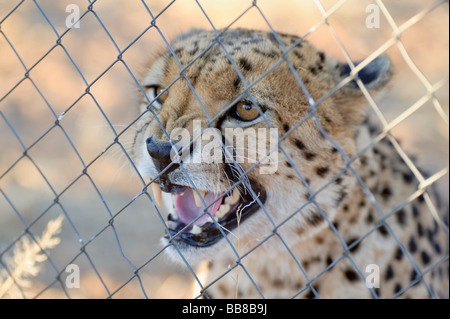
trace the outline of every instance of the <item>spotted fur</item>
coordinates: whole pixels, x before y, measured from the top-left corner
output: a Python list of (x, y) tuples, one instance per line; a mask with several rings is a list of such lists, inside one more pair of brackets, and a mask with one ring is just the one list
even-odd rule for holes
[[(207, 287), (206, 293), (213, 298), (249, 297), (284, 298), (342, 298), (403, 297), (408, 298), (448, 297), (448, 228), (432, 216), (423, 194), (417, 193), (418, 182), (387, 137), (368, 148), (378, 133), (367, 120), (367, 102), (359, 86), (364, 85), (370, 94), (376, 94), (388, 83), (393, 71), (391, 63), (386, 56), (381, 56), (365, 66), (356, 77), (345, 80), (351, 72), (351, 66), (331, 59), (308, 43), (294, 36), (239, 29), (217, 34), (211, 31), (192, 30), (183, 34), (173, 41), (170, 50), (158, 57), (143, 80), (143, 86), (160, 85), (169, 91), (168, 97), (160, 110), (155, 110), (144, 98), (134, 149), (136, 164), (143, 177), (155, 178), (158, 174), (145, 146), (146, 138), (153, 137), (167, 142), (163, 128), (168, 133), (179, 127), (192, 129), (193, 120), (200, 120), (204, 127), (212, 126), (222, 130), (226, 127), (239, 127), (239, 123), (230, 120), (224, 110), (240, 96), (249, 93), (268, 119), (252, 125), (256, 128), (271, 126), (277, 128), (281, 141), (279, 152), (279, 168), (273, 175), (260, 175), (256, 169), (247, 175), (262, 185), (268, 193), (264, 208), (240, 225), (228, 239), (243, 258), (238, 258), (225, 238), (211, 247), (201, 248), (178, 244), (178, 249), (191, 264), (209, 260), (209, 281), (221, 278)], [(230, 184), (223, 166), (216, 164), (185, 164), (184, 168), (199, 189), (225, 191)], [(376, 264), (380, 272), (380, 286), (370, 291), (365, 284), (366, 266)], [(191, 185), (179, 167), (167, 174), (173, 184)], [(173, 260), (180, 260), (177, 250), (170, 246), (168, 250)], [(425, 193), (434, 200), (436, 195), (428, 188)], [(315, 110), (311, 108), (311, 100), (320, 101)], [(243, 163), (242, 168), (246, 170), (252, 165)], [(442, 213), (446, 208), (442, 204), (438, 209)]]

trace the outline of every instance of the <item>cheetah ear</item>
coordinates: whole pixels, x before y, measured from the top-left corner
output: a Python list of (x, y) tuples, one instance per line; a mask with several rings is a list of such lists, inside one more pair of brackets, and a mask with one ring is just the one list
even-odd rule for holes
[[(357, 126), (361, 124), (365, 119), (368, 108), (368, 103), (366, 98), (361, 91), (355, 79), (351, 80), (335, 94), (334, 98), (335, 102), (347, 125)], [(356, 75), (361, 81), (372, 97), (378, 94), (384, 88), (391, 78), (393, 73), (393, 67), (388, 55), (380, 55), (361, 70)], [(350, 75), (351, 71), (351, 67), (347, 64), (335, 63), (331, 68), (336, 85)], [(362, 62), (356, 62), (355, 67)]]
[[(387, 55), (380, 55), (372, 61), (355, 75), (362, 81), (362, 82), (367, 89), (371, 90), (375, 90), (383, 87), (390, 79), (392, 75), (393, 71), (392, 65), (390, 59)], [(338, 73), (338, 81), (342, 80), (350, 75), (351, 71), (351, 67), (347, 64), (337, 63), (335, 68)], [(348, 88), (359, 89), (356, 80), (352, 80), (347, 84)], [(362, 62), (357, 62), (353, 64), (357, 66)]]

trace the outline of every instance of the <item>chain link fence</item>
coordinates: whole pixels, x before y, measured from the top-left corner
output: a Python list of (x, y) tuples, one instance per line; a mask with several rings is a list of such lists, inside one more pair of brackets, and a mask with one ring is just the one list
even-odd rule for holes
[[(205, 280), (207, 269), (193, 267), (179, 251), (184, 263), (174, 267), (164, 252), (171, 244), (162, 247), (159, 242), (165, 231), (166, 212), (158, 208), (150, 187), (153, 183), (139, 174), (131, 152), (139, 118), (139, 91), (145, 91), (140, 80), (147, 70), (147, 60), (168, 49), (172, 38), (192, 27), (201, 27), (215, 31), (219, 40), (222, 29), (241, 27), (263, 29), (277, 36), (279, 32), (302, 35), (299, 41), (307, 40), (329, 55), (341, 61), (366, 61), (353, 67), (355, 73), (386, 51), (392, 58), (397, 74), (383, 101), (375, 102), (362, 83), (357, 81), (367, 100), (373, 117), (382, 130), (367, 150), (385, 138), (390, 141), (421, 186), (392, 212), (382, 212), (382, 222), (422, 195), (431, 212), (437, 213), (437, 204), (423, 191), (434, 185), (448, 203), (448, 55), (448, 1), (358, 1), (354, 0), (264, 1), (114, 1), (65, 1), (24, 0), (1, 2), (0, 8), (0, 298), (185, 298), (206, 297), (204, 290), (217, 284), (221, 277), (239, 268), (242, 276), (247, 276), (262, 298), (265, 294), (241, 262), (272, 237), (277, 237), (289, 252), (291, 247), (276, 231), (280, 226), (272, 221), (274, 232), (241, 256), (229, 241), (237, 259), (223, 275)], [(291, 297), (301, 296), (311, 290), (312, 297), (321, 297), (314, 288), (314, 281), (343, 259), (347, 259), (364, 280), (364, 271), (357, 267), (348, 252), (369, 234), (348, 246), (335, 228), (346, 252), (315, 277), (309, 278), (301, 259), (292, 255), (308, 282)], [(371, 193), (349, 163), (361, 157), (363, 151), (348, 159), (348, 166), (369, 198)], [(321, 102), (334, 92), (315, 102), (306, 91), (312, 111), (308, 116), (317, 121), (315, 114)], [(414, 268), (423, 276), (448, 259), (448, 254), (437, 263), (422, 271), (410, 257)], [(397, 244), (406, 255), (410, 248), (397, 239)], [(425, 177), (415, 163), (432, 173)], [(399, 296), (417, 282), (398, 290)], [(411, 152), (418, 154), (417, 161), (408, 156)], [(431, 296), (438, 297), (424, 281)], [(312, 195), (307, 204), (315, 203), (319, 208)], [(296, 171), (301, 181), (308, 185), (300, 173)], [(261, 203), (263, 214), (270, 215)], [(391, 237), (397, 238), (394, 231), (389, 230)], [(236, 66), (227, 52), (226, 57)], [(293, 216), (304, 208), (300, 206)]]

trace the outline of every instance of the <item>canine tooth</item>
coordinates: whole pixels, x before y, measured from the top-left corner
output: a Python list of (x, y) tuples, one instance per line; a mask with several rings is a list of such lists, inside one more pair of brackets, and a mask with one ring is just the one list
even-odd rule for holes
[(195, 225), (193, 225), (192, 230), (189, 232), (192, 234), (200, 234), (201, 232), (201, 228), (199, 226)]
[(228, 213), (230, 209), (230, 205), (228, 204), (223, 204), (221, 205), (220, 205), (219, 209), (215, 216), (216, 217), (219, 219), (223, 217)]
[(161, 206), (162, 200), (162, 191), (160, 187), (157, 183), (153, 182), (151, 185), (151, 187), (155, 203), (158, 205), (156, 206)]
[(236, 188), (235, 187), (231, 196), (227, 196), (224, 201), (226, 205), (227, 204), (232, 205), (238, 202), (240, 198), (240, 191)]
[[(206, 193), (207, 192), (199, 190), (198, 193), (197, 193), (194, 189), (193, 192), (195, 203), (197, 207), (202, 207), (203, 205), (202, 197), (203, 198), (204, 198)], [(201, 195), (202, 198), (200, 198)], [(200, 193), (200, 196), (199, 195)]]

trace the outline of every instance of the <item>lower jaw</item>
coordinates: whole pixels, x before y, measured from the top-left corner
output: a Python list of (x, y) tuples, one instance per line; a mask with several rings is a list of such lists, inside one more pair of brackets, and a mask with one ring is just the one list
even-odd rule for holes
[[(241, 199), (236, 203), (231, 205), (229, 213), (221, 219), (212, 221), (207, 222), (200, 226), (195, 226), (191, 223), (189, 226), (179, 222), (175, 227), (168, 227), (164, 238), (172, 242), (179, 242), (191, 246), (201, 248), (212, 246), (217, 243), (241, 224), (248, 219), (260, 209), (260, 205), (264, 204), (266, 199), (266, 193), (263, 188), (255, 185), (257, 183), (252, 183), (254, 194), (250, 194), (247, 190), (246, 194), (241, 194)], [(192, 230), (196, 227), (195, 231)]]

